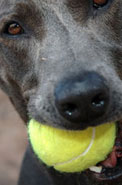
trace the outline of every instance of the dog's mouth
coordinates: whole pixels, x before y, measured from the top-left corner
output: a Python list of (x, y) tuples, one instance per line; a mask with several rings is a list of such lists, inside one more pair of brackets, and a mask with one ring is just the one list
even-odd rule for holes
[(91, 167), (89, 170), (91, 174), (92, 173), (93, 176), (99, 180), (112, 180), (117, 178), (121, 176), (122, 176), (122, 121), (118, 121), (120, 122), (117, 122), (118, 127), (118, 131), (116, 139), (115, 144), (112, 151), (108, 156), (108, 158), (104, 161), (103, 161), (96, 165), (98, 166)]

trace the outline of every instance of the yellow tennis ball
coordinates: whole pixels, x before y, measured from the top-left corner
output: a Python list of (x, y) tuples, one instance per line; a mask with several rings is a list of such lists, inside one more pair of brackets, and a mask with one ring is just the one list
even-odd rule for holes
[(31, 120), (28, 125), (28, 131), (30, 142), (35, 153), (41, 161), (42, 161), (46, 164), (51, 167), (53, 167), (57, 170), (63, 172), (80, 172), (85, 170), (90, 167), (95, 165), (101, 161), (105, 160), (107, 156), (112, 150), (113, 146), (115, 142), (116, 132), (116, 124), (114, 123), (109, 123), (105, 124), (95, 127), (91, 127), (85, 130), (81, 131), (73, 131), (63, 130), (51, 127), (51, 126), (44, 125), (37, 122), (35, 120)]

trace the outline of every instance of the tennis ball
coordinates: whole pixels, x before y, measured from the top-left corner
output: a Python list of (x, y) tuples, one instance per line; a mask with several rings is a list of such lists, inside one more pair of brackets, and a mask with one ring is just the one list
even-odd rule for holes
[(51, 126), (44, 125), (39, 123), (34, 120), (31, 120), (28, 125), (28, 133), (30, 142), (34, 151), (38, 158), (42, 161), (47, 165), (51, 167), (53, 167), (57, 170), (61, 172), (80, 172), (85, 170), (89, 168), (90, 167), (95, 165), (101, 161), (105, 160), (107, 156), (112, 150), (113, 146), (115, 142), (116, 132), (116, 124), (114, 123), (109, 123), (94, 127), (89, 127), (88, 129), (81, 131), (73, 131), (63, 130), (51, 127)]

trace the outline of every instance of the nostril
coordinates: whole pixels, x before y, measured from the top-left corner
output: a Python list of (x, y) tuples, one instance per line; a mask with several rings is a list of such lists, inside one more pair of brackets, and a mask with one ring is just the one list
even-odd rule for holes
[(69, 78), (65, 79), (59, 83), (58, 84), (55, 89), (55, 102), (56, 108), (62, 117), (69, 121), (73, 123), (79, 123), (83, 125), (91, 123), (95, 120), (99, 119), (103, 119), (109, 109), (109, 105), (110, 95), (106, 80), (101, 76), (98, 74), (94, 72), (90, 72), (86, 73), (82, 76), (75, 76), (77, 77)]
[(77, 113), (78, 111), (78, 106), (76, 104), (70, 103), (64, 103), (66, 104), (62, 104), (62, 110), (66, 115), (71, 116)]
[(104, 107), (106, 103), (106, 99), (105, 94), (100, 93), (94, 97), (91, 102), (93, 108), (97, 108), (97, 111), (99, 108), (103, 108)]

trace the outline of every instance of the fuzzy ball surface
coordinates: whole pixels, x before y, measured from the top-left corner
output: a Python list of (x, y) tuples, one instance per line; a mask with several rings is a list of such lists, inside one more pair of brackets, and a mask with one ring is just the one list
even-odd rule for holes
[(47, 166), (53, 167), (57, 170), (61, 172), (81, 172), (89, 168), (90, 167), (95, 165), (101, 161), (105, 160), (108, 154), (111, 152), (115, 142), (116, 134), (116, 124), (114, 123), (109, 123), (105, 124), (95, 127), (89, 127), (88, 129), (79, 131), (71, 131), (58, 129), (50, 126), (44, 125), (32, 119), (30, 121), (28, 125), (28, 133), (30, 142), (32, 146), (33, 150), (39, 159), (44, 162)]

